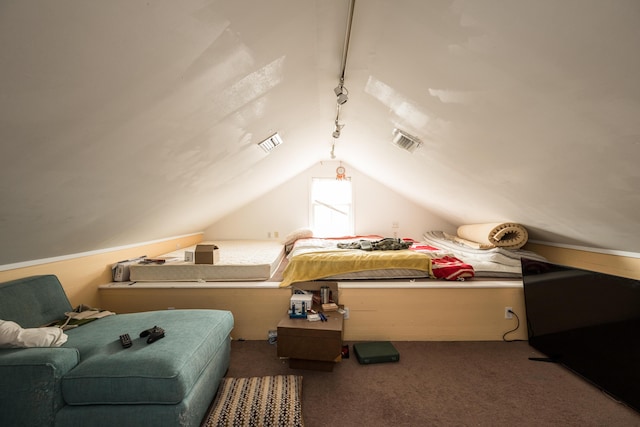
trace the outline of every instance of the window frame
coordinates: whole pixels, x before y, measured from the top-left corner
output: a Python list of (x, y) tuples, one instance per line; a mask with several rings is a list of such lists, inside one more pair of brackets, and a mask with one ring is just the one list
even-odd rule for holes
[[(351, 198), (347, 206), (349, 207), (347, 216), (346, 227), (343, 232), (335, 229), (330, 231), (328, 235), (324, 232), (330, 228), (328, 227), (318, 227), (316, 223), (316, 207), (324, 205), (321, 200), (319, 204), (314, 198), (314, 182), (318, 180), (326, 182), (336, 181), (336, 177), (318, 176), (312, 176), (309, 181), (309, 221), (310, 227), (313, 231), (314, 235), (321, 237), (337, 237), (354, 235), (355, 231), (355, 199), (354, 182), (352, 177), (345, 177), (344, 181), (348, 181), (350, 185)], [(329, 206), (327, 209), (331, 209)]]

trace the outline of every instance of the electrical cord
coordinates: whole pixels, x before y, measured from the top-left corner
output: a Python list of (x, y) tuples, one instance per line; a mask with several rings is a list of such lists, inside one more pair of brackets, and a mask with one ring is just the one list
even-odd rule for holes
[(508, 342), (523, 341), (519, 339), (514, 339), (510, 340), (506, 339), (506, 336), (511, 333), (514, 332), (519, 329), (520, 325), (520, 321), (519, 316), (511, 309), (507, 311), (512, 314), (516, 317), (516, 321), (517, 321), (516, 327), (504, 333), (502, 337), (503, 341)]

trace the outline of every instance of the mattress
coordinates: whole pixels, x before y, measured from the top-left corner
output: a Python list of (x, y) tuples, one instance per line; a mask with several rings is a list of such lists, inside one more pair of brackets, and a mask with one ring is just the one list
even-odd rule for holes
[(329, 280), (333, 281), (338, 280), (359, 280), (398, 279), (407, 279), (430, 278), (428, 271), (420, 270), (397, 268), (393, 268), (391, 269), (380, 269), (357, 271), (339, 274), (337, 274), (324, 278), (324, 280)]
[(290, 261), (283, 273), (284, 279), (279, 286), (288, 286), (296, 282), (312, 280), (342, 280), (365, 279), (369, 280), (386, 279), (405, 279), (434, 278), (450, 280), (461, 280), (474, 276), (472, 267), (453, 257), (442, 253), (436, 248), (418, 247), (401, 250), (379, 250), (367, 251), (359, 249), (342, 249), (337, 246), (341, 243), (346, 244), (362, 240), (377, 241), (381, 236), (360, 236), (348, 239), (328, 239), (310, 238), (297, 240), (288, 256)]
[(263, 281), (271, 278), (284, 258), (284, 245), (277, 241), (271, 240), (223, 240), (213, 242), (219, 249), (219, 262), (215, 264), (196, 264), (184, 261), (186, 251), (195, 251), (195, 245), (155, 257), (168, 260), (163, 264), (134, 264), (130, 266), (130, 280), (138, 282), (153, 281)]
[(430, 231), (423, 234), (422, 241), (448, 252), (473, 267), (476, 277), (515, 278), (522, 277), (520, 261), (523, 257), (540, 261), (547, 261), (544, 257), (528, 250), (518, 249), (510, 249), (495, 247), (488, 249), (476, 249), (457, 241), (455, 237), (441, 231)]
[(507, 222), (505, 223), (469, 224), (458, 227), (456, 239), (463, 243), (479, 249), (485, 249), (499, 247), (509, 249), (519, 249), (526, 244), (528, 237), (528, 232), (521, 224)]

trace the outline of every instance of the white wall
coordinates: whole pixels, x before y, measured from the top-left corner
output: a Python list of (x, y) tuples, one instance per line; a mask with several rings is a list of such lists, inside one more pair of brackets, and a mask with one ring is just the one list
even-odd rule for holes
[[(272, 239), (277, 231), (280, 239), (295, 229), (309, 226), (309, 198), (310, 178), (315, 177), (334, 177), (336, 168), (341, 163), (334, 161), (326, 161), (319, 163), (280, 186), (241, 208), (207, 228), (204, 232), (204, 240), (229, 239), (267, 239), (270, 232)], [(392, 237), (396, 231), (398, 237), (408, 237), (419, 239), (423, 232), (430, 230), (443, 230), (451, 233), (455, 233), (455, 226), (394, 192), (380, 182), (376, 181), (343, 163), (354, 185), (355, 234), (377, 234), (387, 237)], [(400, 226), (396, 229), (391, 228), (394, 221)]]

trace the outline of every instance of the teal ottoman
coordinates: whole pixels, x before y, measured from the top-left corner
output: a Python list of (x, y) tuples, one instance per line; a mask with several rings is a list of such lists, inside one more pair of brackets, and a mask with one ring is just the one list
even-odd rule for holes
[[(111, 316), (92, 322), (91, 327), (81, 327), (67, 331), (69, 338), (64, 347), (78, 348), (82, 362), (63, 377), (61, 389), (65, 405), (56, 417), (56, 425), (66, 425), (74, 420), (82, 412), (82, 420), (92, 416), (103, 421), (109, 416), (111, 405), (128, 405), (131, 409), (131, 417), (140, 421), (140, 425), (156, 425), (149, 422), (158, 416), (163, 418), (157, 425), (169, 425), (167, 417), (176, 417), (175, 405), (188, 401), (194, 388), (204, 374), (218, 379), (225, 373), (229, 357), (229, 333), (233, 324), (233, 318), (230, 312), (209, 310), (169, 310)], [(156, 325), (165, 330), (165, 337), (148, 345), (146, 338), (139, 338), (139, 333)], [(123, 348), (119, 340), (119, 335), (129, 333), (133, 342), (131, 347)], [(208, 371), (215, 371), (218, 365), (222, 372), (216, 372), (212, 376)], [(211, 395), (203, 390), (202, 395)], [(131, 425), (131, 419), (126, 424)]]

